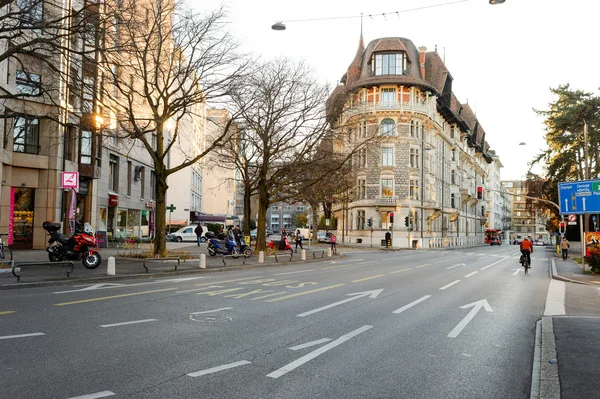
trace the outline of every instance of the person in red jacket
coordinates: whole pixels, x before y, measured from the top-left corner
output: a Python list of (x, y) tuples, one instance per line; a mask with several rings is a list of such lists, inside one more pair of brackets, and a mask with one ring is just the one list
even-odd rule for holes
[(521, 253), (526, 257), (529, 265), (531, 266), (531, 259), (530, 254), (534, 252), (533, 249), (533, 245), (531, 241), (531, 236), (527, 236), (529, 237), (524, 238), (521, 243), (520, 246)]

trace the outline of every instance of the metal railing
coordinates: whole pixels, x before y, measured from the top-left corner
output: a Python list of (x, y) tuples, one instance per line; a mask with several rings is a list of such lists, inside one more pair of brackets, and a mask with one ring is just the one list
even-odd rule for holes
[(56, 262), (44, 261), (39, 262), (21, 262), (17, 263), (13, 262), (12, 267), (12, 274), (17, 278), (17, 282), (20, 282), (20, 276), (21, 278), (20, 272), (23, 267), (38, 266), (48, 266), (48, 269), (50, 269), (50, 266), (59, 265), (69, 265), (71, 269), (66, 271), (67, 275), (67, 278), (69, 278), (71, 273), (74, 271), (74, 263), (71, 261), (62, 261)]
[(181, 261), (179, 257), (159, 257), (155, 258), (148, 258), (144, 259), (143, 266), (147, 272), (149, 271), (147, 266), (146, 265), (147, 261), (159, 261), (164, 264), (164, 261), (175, 261), (176, 259), (177, 263), (175, 265), (174, 270), (177, 271), (177, 267), (179, 266), (180, 262)]

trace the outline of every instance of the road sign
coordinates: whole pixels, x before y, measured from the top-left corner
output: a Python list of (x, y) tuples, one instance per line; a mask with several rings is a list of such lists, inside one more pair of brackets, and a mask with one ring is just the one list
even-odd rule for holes
[(575, 214), (569, 214), (568, 219), (569, 222), (575, 222), (577, 217)]
[(600, 180), (585, 180), (587, 181), (566, 182), (558, 184), (559, 201), (561, 214), (569, 213), (570, 214), (583, 214), (600, 213)]
[(77, 192), (79, 188), (79, 173), (77, 172), (61, 172), (61, 188), (71, 189), (75, 189)]
[(170, 204), (167, 208), (166, 206), (166, 210), (170, 212), (172, 212), (177, 209), (176, 208), (173, 204)]

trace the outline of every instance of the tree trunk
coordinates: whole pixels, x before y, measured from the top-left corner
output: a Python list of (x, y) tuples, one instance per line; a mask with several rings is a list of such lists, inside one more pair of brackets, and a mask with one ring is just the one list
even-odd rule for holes
[(245, 235), (249, 236), (251, 230), (250, 226), (251, 218), (251, 193), (249, 189), (249, 187), (245, 187), (244, 190), (243, 204), (244, 206), (244, 224), (243, 229), (245, 233)]
[(319, 202), (309, 202), (310, 205), (312, 209), (312, 224), (313, 228), (312, 229), (313, 232), (312, 237), (312, 243), (317, 244), (318, 242), (318, 213), (317, 211), (319, 207)]
[(264, 180), (259, 181), (259, 197), (258, 212), (257, 231), (257, 235), (256, 250), (258, 251), (265, 250), (266, 246), (266, 216), (267, 210), (269, 206), (269, 188)]
[(156, 202), (155, 217), (154, 215), (155, 225), (154, 250), (154, 255), (165, 256), (167, 252), (166, 245), (166, 194), (168, 187), (164, 180), (157, 176), (156, 183), (156, 190), (155, 194)]

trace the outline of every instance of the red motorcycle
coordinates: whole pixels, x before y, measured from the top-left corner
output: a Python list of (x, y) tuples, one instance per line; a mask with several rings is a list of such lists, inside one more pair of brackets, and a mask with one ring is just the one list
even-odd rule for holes
[(82, 233), (76, 233), (69, 238), (58, 231), (62, 225), (58, 222), (45, 221), (42, 226), (50, 235), (47, 250), (50, 262), (81, 260), (84, 267), (92, 270), (101, 264), (101, 257), (98, 251), (93, 248), (96, 246), (96, 240), (92, 226), (88, 223), (85, 223)]
[(291, 245), (288, 240), (286, 235), (283, 235), (281, 240), (279, 241), (271, 241), (267, 244), (267, 248), (275, 249), (281, 251), (288, 251), (293, 254), (293, 250)]

